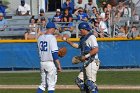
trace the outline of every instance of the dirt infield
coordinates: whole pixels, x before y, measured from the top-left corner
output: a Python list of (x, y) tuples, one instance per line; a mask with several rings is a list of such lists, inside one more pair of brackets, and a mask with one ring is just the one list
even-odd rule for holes
[[(107, 89), (116, 90), (140, 90), (140, 86), (136, 86), (122, 85), (99, 85), (98, 88), (101, 89), (106, 89), (109, 90)], [(0, 89), (37, 89), (38, 85), (0, 85)], [(58, 85), (57, 84), (56, 89), (80, 89), (75, 85)]]

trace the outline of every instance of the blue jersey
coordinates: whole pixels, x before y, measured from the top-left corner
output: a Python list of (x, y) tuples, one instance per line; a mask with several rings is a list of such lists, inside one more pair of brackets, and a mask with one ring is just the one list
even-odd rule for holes
[(53, 22), (61, 22), (62, 15), (55, 15), (53, 18)]
[(43, 34), (45, 35), (41, 35), (38, 39), (38, 45), (40, 58), (42, 62), (50, 61), (54, 61), (52, 53), (53, 54), (54, 53), (58, 53), (58, 50), (57, 41), (55, 37), (56, 36), (54, 36), (50, 34)]
[(83, 18), (88, 18), (88, 17), (87, 13), (81, 13), (83, 14), (78, 14), (77, 18), (78, 16), (78, 20), (82, 20), (79, 18), (85, 19)]

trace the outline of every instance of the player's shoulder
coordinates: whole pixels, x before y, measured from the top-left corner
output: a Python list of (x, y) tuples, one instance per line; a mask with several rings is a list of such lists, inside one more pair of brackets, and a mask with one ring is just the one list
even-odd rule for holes
[(51, 39), (55, 39), (55, 36), (51, 34), (49, 35), (45, 35), (47, 36), (51, 38)]
[(50, 34), (46, 34), (45, 37), (47, 37), (51, 40), (56, 40), (56, 37), (54, 35)]
[(53, 35), (49, 35), (51, 34), (47, 35), (43, 34), (44, 35), (40, 35), (37, 40), (39, 41), (43, 40), (47, 40), (51, 42), (55, 42), (56, 40), (55, 36)]
[(89, 38), (89, 39), (96, 40), (96, 37), (93, 35), (92, 34)]
[(96, 39), (97, 38), (93, 35), (92, 35), (88, 38), (92, 38)]
[(37, 39), (38, 40), (42, 39), (44, 36), (43, 35), (39, 35)]

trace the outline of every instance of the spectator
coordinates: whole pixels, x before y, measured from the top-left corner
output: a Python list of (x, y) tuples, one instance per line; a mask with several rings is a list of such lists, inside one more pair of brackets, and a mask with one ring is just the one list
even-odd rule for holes
[(69, 9), (69, 13), (71, 13), (71, 15), (74, 11), (74, 3), (70, 0), (65, 0), (67, 1), (63, 3), (62, 9), (65, 10), (67, 7)]
[(74, 26), (72, 22), (71, 22), (67, 24), (66, 24), (59, 28), (59, 31), (62, 37), (70, 38), (72, 33), (74, 29)]
[(97, 12), (95, 15), (96, 19), (96, 21), (99, 16), (100, 18), (100, 14)]
[(103, 11), (100, 15), (104, 20), (105, 16), (105, 15), (108, 10), (107, 11), (107, 7), (103, 7)]
[(95, 37), (100, 38), (100, 37), (104, 37), (102, 32), (100, 31), (99, 26), (99, 22), (95, 21), (92, 23), (92, 27), (93, 33), (95, 36)]
[(94, 19), (95, 20), (97, 16), (98, 12), (96, 7), (92, 7), (92, 12), (90, 16), (89, 17), (90, 19)]
[(25, 3), (25, 0), (21, 0), (21, 5), (18, 6), (18, 10), (16, 11), (18, 11), (18, 15), (23, 16), (30, 15), (30, 6), (29, 5)]
[(88, 0), (88, 2), (89, 3), (85, 4), (85, 8), (86, 12), (88, 15), (89, 16), (93, 15), (92, 14), (92, 7), (98, 7), (96, 6), (95, 5), (92, 0)]
[(131, 9), (128, 5), (124, 4), (123, 17), (131, 17)]
[(107, 7), (107, 11), (111, 12), (112, 8), (112, 5), (111, 4), (107, 4), (106, 7)]
[(39, 36), (45, 33), (46, 29), (46, 22), (47, 24), (45, 17), (41, 17), (41, 24), (40, 22), (39, 26), (37, 30), (38, 36)]
[(61, 21), (64, 22), (72, 22), (73, 20), (72, 14), (69, 13), (69, 9), (67, 7), (64, 11), (63, 15), (62, 13), (62, 17)]
[(123, 27), (122, 25), (119, 29), (119, 31), (115, 37), (120, 38), (128, 36), (126, 34), (126, 33), (124, 25)]
[(109, 24), (110, 16), (110, 12), (108, 11), (105, 12), (105, 18), (104, 16), (103, 20), (106, 24), (107, 28), (109, 28)]
[(62, 20), (61, 21), (65, 23), (63, 24), (62, 25), (59, 29), (59, 31), (62, 39), (63, 36), (69, 38), (71, 37), (71, 34), (74, 29), (73, 23), (72, 20), (73, 22), (73, 17), (72, 16), (69, 12), (69, 9), (65, 9), (64, 14), (62, 16)]
[(103, 12), (103, 8), (106, 7), (107, 3), (108, 2), (103, 1), (100, 8), (99, 7), (99, 12), (102, 13)]
[(74, 6), (75, 10), (76, 10), (80, 8), (81, 6), (84, 10), (85, 6), (85, 4), (83, 0), (77, 0), (79, 1), (75, 3), (75, 8)]
[(4, 18), (6, 16), (6, 12), (5, 11), (7, 7), (4, 5), (3, 4), (1, 0), (0, 3), (0, 13), (3, 13)]
[(56, 22), (61, 22), (61, 19), (62, 17), (60, 9), (58, 9), (57, 8), (56, 13), (53, 17), (53, 20), (51, 21)]
[(103, 33), (104, 38), (105, 37), (108, 37), (109, 35), (107, 26), (105, 22), (104, 22), (102, 17), (98, 17), (97, 20), (99, 23), (99, 29), (101, 33)]
[(132, 26), (131, 31), (128, 33), (127, 38), (133, 38), (133, 39), (139, 36), (140, 36), (140, 33), (136, 26)]
[(122, 3), (123, 2), (119, 2), (119, 6), (117, 12), (118, 10), (118, 16), (119, 18), (123, 16), (124, 7)]
[(4, 31), (8, 26), (7, 25), (7, 20), (4, 19), (3, 13), (0, 13), (0, 31)]
[(44, 9), (40, 9), (39, 15), (38, 18), (38, 22), (42, 22), (41, 21), (42, 16), (44, 18), (45, 16), (45, 19), (48, 23), (48, 18), (45, 14)]
[(88, 17), (87, 13), (85, 13), (83, 8), (81, 6), (80, 8), (76, 10), (74, 14), (77, 16), (78, 21), (88, 21)]
[(32, 16), (30, 20), (29, 29), (25, 34), (25, 36), (24, 34), (25, 40), (32, 39), (36, 39), (36, 25), (34, 16)]

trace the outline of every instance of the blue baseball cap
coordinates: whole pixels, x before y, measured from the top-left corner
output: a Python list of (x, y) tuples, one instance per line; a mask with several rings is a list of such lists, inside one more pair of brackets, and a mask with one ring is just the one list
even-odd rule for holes
[(87, 22), (83, 22), (79, 24), (78, 29), (81, 30), (79, 29), (84, 29), (88, 31), (92, 30), (91, 29), (91, 28)]
[(48, 22), (46, 26), (46, 28), (55, 28), (56, 30), (56, 26), (55, 23), (51, 22)]

